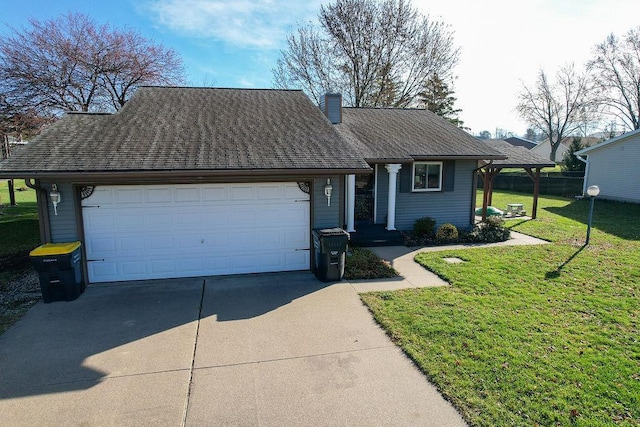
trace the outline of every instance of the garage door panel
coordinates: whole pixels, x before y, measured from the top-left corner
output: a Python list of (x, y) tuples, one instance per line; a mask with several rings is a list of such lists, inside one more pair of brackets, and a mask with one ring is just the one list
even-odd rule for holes
[(251, 202), (255, 201), (256, 193), (256, 188), (253, 186), (244, 185), (242, 186), (230, 186), (230, 195), (229, 200), (236, 201), (251, 201)]
[(82, 201), (88, 259), (98, 260), (87, 265), (91, 282), (244, 273), (309, 269), (310, 211), (309, 195), (302, 192), (295, 183), (265, 183), (261, 184), (224, 184), (97, 187), (92, 196)]
[(91, 213), (91, 215), (85, 215), (84, 220), (84, 226), (86, 232), (95, 233), (100, 232), (104, 230), (109, 230), (114, 228), (115, 222), (114, 214), (112, 212), (101, 210), (93, 209), (96, 211)]
[(146, 227), (150, 229), (154, 229), (154, 230), (167, 225), (167, 214), (165, 213), (153, 210), (147, 210), (145, 213), (145, 223)]
[(86, 250), (88, 258), (90, 259), (103, 256), (108, 255), (116, 254), (116, 250), (117, 246), (116, 238), (112, 237), (108, 237), (99, 237), (91, 239), (86, 246)]
[(205, 186), (202, 190), (202, 201), (206, 202), (209, 201), (215, 201), (213, 202), (223, 201), (228, 199), (227, 191), (227, 187), (213, 187)]
[(258, 200), (281, 200), (283, 197), (282, 187), (278, 185), (259, 185), (257, 196)]
[(144, 202), (143, 195), (143, 190), (133, 187), (128, 188), (120, 188), (115, 190), (115, 195), (114, 202), (121, 205), (124, 204), (141, 204)]
[[(169, 203), (173, 202), (172, 189), (168, 187), (159, 187), (155, 188), (151, 188), (144, 191), (144, 203)], [(137, 202), (142, 202), (141, 200)]]

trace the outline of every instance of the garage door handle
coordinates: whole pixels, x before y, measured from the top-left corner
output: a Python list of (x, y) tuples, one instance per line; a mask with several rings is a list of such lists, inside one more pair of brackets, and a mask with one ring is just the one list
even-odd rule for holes
[(103, 259), (88, 259), (87, 262), (96, 262), (100, 261), (101, 262), (106, 261)]
[(310, 202), (310, 199), (301, 199), (299, 200), (294, 200), (294, 202)]
[(82, 206), (82, 208), (100, 208), (100, 206), (98, 205), (86, 205)]
[(309, 251), (312, 249), (308, 248), (304, 249), (297, 249), (299, 248), (295, 249), (295, 251)]

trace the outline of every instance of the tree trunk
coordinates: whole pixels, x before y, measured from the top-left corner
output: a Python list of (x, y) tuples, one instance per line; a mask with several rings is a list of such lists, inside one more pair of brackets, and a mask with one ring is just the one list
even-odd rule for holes
[(558, 147), (559, 146), (560, 142), (553, 144), (550, 140), (550, 145), (551, 149), (550, 154), (550, 160), (554, 162), (556, 162), (556, 155)]

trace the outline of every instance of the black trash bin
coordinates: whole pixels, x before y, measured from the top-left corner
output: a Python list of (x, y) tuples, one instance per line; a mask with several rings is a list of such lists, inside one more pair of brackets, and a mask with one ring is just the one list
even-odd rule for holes
[(38, 273), (43, 300), (46, 304), (55, 301), (69, 301), (77, 299), (84, 290), (84, 284), (82, 279), (80, 242), (70, 242), (68, 243), (48, 243), (40, 246), (30, 252), (30, 258), (33, 266)]
[(350, 236), (346, 231), (340, 228), (332, 228), (328, 229), (317, 229), (313, 230), (313, 235), (315, 254), (315, 271), (316, 275), (320, 280), (325, 282), (342, 280), (344, 276), (345, 262), (347, 246)]

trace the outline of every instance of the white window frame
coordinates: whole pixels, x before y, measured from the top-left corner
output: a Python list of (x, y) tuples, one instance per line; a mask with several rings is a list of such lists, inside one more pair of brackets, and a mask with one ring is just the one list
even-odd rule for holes
[[(443, 161), (422, 161), (420, 162), (414, 162), (412, 165), (412, 192), (427, 192), (442, 191), (443, 171)], [(415, 169), (416, 165), (439, 165), (439, 173), (438, 188), (415, 188)]]

